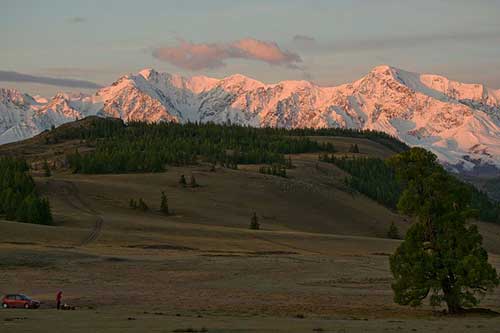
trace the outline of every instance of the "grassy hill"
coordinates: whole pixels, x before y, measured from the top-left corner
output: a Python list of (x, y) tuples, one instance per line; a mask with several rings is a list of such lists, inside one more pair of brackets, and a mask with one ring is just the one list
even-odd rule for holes
[[(391, 278), (387, 258), (400, 243), (385, 236), (392, 221), (403, 234), (410, 224), (408, 219), (347, 187), (344, 180), (348, 174), (333, 164), (318, 161), (318, 153), (312, 152), (288, 155), (294, 167), (287, 170), (287, 178), (258, 173), (261, 164), (240, 164), (236, 170), (201, 161), (193, 165), (167, 166), (165, 172), (114, 174), (73, 174), (64, 157), (77, 149), (82, 155), (95, 149), (94, 141), (79, 139), (58, 139), (80, 127), (90, 126), (99, 119), (85, 119), (42, 134), (29, 140), (0, 147), (0, 155), (22, 156), (31, 163), (38, 192), (50, 200), (54, 225), (46, 226), (0, 221), (0, 292), (25, 292), (45, 302), (41, 311), (23, 313), (13, 326), (2, 327), (2, 331), (63, 327), (83, 332), (92, 326), (95, 331), (136, 331), (145, 324), (153, 329), (170, 331), (206, 327), (211, 332), (238, 330), (297, 332), (345, 328), (349, 331), (364, 331), (366, 327), (408, 330), (445, 331), (450, 329), (450, 319), (436, 322), (432, 308), (426, 306), (416, 310), (401, 307), (392, 303)], [(314, 136), (304, 133), (305, 137), (322, 144), (329, 143), (336, 148), (335, 156), (353, 155), (348, 151), (355, 143), (359, 148), (359, 156), (386, 158), (397, 152), (393, 147), (367, 138), (328, 135)], [(500, 268), (500, 225), (479, 223), (492, 264)], [(60, 289), (64, 290), (65, 302), (79, 306), (79, 310), (55, 316), (50, 308), (55, 294)], [(480, 316), (467, 319), (467, 324), (486, 332), (496, 327), (494, 320)], [(485, 297), (482, 306), (500, 311), (500, 293)], [(167, 196), (172, 215), (166, 216), (160, 212), (160, 195), (163, 190)], [(129, 200), (142, 198), (150, 209), (143, 212), (129, 207)], [(179, 182), (181, 175), (195, 177), (199, 187), (182, 186)], [(248, 230), (253, 211), (258, 215), (261, 230)], [(43, 177), (43, 164), (46, 159), (51, 167), (53, 176)], [(11, 318), (14, 312), (0, 310), (0, 321)]]
[[(177, 167), (167, 167), (167, 172), (144, 174), (138, 173), (118, 175), (78, 175), (71, 172), (66, 161), (66, 156), (77, 150), (83, 155), (95, 149), (95, 143), (89, 140), (70, 138), (77, 129), (85, 129), (105, 120), (92, 117), (66, 124), (52, 131), (45, 132), (29, 140), (7, 145), (0, 146), (0, 153), (26, 158), (31, 165), (38, 187), (42, 194), (49, 197), (57, 224), (66, 225), (67, 217), (62, 215), (75, 210), (74, 204), (81, 198), (97, 207), (107, 203), (102, 209), (127, 215), (138, 214), (128, 207), (129, 199), (143, 198), (153, 211), (157, 211), (161, 192), (165, 191), (177, 219), (190, 223), (246, 228), (252, 212), (257, 212), (265, 229), (278, 229), (363, 236), (384, 237), (390, 223), (395, 222), (404, 230), (407, 224), (401, 216), (359, 194), (354, 193), (346, 187), (344, 180), (348, 174), (333, 165), (318, 161), (318, 153), (289, 154), (294, 167), (287, 171), (288, 179), (259, 173), (260, 164), (239, 164), (238, 171), (218, 166), (213, 171), (210, 163)], [(356, 143), (360, 150), (358, 156), (386, 158), (396, 153), (387, 146), (366, 138), (319, 136), (306, 136), (313, 142), (333, 144), (338, 156), (349, 155), (349, 147)], [(195, 188), (185, 188), (177, 184), (182, 173), (187, 179), (193, 174), (201, 186)], [(54, 169), (54, 175), (48, 178), (42, 177), (44, 160)], [(147, 213), (148, 218), (156, 217), (157, 213)], [(120, 120), (110, 120), (120, 125)]]

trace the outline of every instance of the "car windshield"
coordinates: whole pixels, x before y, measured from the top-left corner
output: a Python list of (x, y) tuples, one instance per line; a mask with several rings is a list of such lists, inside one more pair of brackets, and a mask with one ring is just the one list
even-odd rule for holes
[(22, 300), (30, 300), (30, 298), (25, 295), (19, 295)]

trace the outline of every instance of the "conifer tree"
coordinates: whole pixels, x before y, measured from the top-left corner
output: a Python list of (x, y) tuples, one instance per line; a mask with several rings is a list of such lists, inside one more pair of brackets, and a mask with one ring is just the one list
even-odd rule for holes
[(29, 168), (26, 161), (9, 158), (0, 158), (0, 214), (4, 214), (6, 219), (29, 223), (44, 224), (52, 224), (52, 217), (48, 200), (40, 197), (36, 190), (34, 180), (28, 173)]
[(395, 239), (400, 239), (400, 236), (399, 231), (397, 227), (394, 223), (395, 222), (391, 222), (389, 229), (387, 233), (388, 238)]
[(259, 230), (260, 228), (260, 223), (259, 225), (257, 214), (254, 212), (252, 215), (250, 223), (250, 229), (255, 230)]
[(183, 185), (181, 186), (186, 186), (187, 184), (186, 179), (183, 173), (180, 177), (179, 182), (179, 184)]
[(476, 226), (467, 224), (466, 220), (473, 216), (470, 206), (470, 191), (455, 178), (449, 175), (438, 163), (435, 155), (421, 148), (413, 148), (408, 151), (392, 157), (389, 162), (397, 171), (398, 179), (407, 185), (398, 202), (398, 209), (403, 213), (414, 216), (417, 221), (409, 228), (404, 241), (390, 258), (390, 265), (395, 281), (392, 285), (395, 303), (406, 305), (417, 306), (430, 295), (430, 303), (435, 306), (446, 303), (449, 313), (458, 313), (465, 307), (476, 306), (479, 302), (479, 296), (494, 289), (500, 282), (495, 268), (488, 261), (488, 254), (482, 247), (482, 238)]
[(161, 200), (160, 209), (163, 214), (168, 215), (170, 214), (168, 203), (168, 200), (166, 195), (165, 192), (162, 191), (161, 194)]
[(358, 153), (360, 152), (359, 149), (358, 145), (356, 144), (352, 144), (349, 149), (349, 152), (352, 153)]

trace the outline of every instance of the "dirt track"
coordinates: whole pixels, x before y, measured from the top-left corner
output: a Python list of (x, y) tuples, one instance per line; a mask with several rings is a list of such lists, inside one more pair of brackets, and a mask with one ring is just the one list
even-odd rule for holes
[(81, 197), (78, 187), (72, 181), (62, 180), (55, 180), (51, 179), (47, 184), (51, 190), (61, 194), (61, 197), (67, 205), (78, 211), (94, 216), (95, 222), (90, 232), (77, 246), (85, 246), (97, 240), (102, 230), (104, 220), (98, 211), (97, 211)]

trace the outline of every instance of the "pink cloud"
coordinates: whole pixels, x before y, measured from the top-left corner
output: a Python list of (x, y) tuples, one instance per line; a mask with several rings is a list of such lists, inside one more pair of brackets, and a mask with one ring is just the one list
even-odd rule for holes
[(290, 66), (288, 67), (297, 68), (297, 63), (303, 62), (299, 55), (282, 49), (274, 42), (262, 41), (250, 38), (245, 38), (229, 43), (201, 43), (197, 44), (189, 42), (183, 40), (179, 40), (178, 45), (158, 48), (153, 51), (153, 56), (159, 60), (168, 62), (178, 67), (191, 70), (201, 70), (201, 69), (222, 67), (226, 65), (225, 61), (229, 59), (247, 59), (261, 61), (273, 65)]

